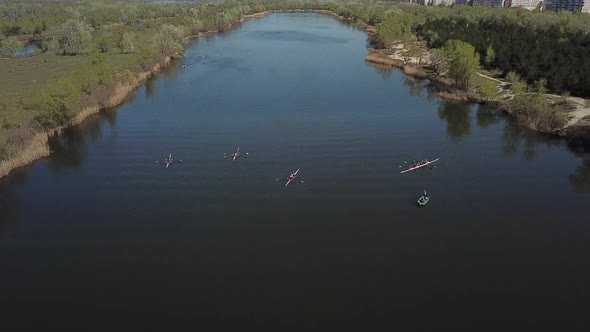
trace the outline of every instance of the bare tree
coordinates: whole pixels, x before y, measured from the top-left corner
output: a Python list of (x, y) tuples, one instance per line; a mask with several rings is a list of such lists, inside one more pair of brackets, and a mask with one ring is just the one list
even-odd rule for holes
[(153, 40), (153, 44), (157, 52), (162, 55), (172, 55), (179, 52), (183, 51), (182, 41), (184, 37), (184, 33), (182, 27), (177, 27), (172, 25), (164, 24), (161, 28), (159, 32), (155, 35)]
[(65, 54), (72, 55), (76, 55), (86, 53), (89, 51), (92, 36), (89, 27), (83, 23), (74, 19), (70, 19), (61, 26), (61, 44)]
[(121, 50), (125, 53), (134, 53), (135, 51), (135, 34), (131, 32), (124, 32), (121, 38), (120, 44)]
[(439, 75), (445, 75), (448, 70), (448, 66), (445, 58), (442, 53), (443, 52), (439, 49), (433, 49), (430, 53), (430, 59), (433, 70)]

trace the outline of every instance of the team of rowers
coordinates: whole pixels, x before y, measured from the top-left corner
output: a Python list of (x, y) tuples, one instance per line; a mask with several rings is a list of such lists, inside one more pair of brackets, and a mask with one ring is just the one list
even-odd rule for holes
[(412, 165), (412, 168), (415, 168), (416, 167), (425, 165), (429, 163), (429, 161), (430, 160), (426, 159), (425, 160), (417, 162)]

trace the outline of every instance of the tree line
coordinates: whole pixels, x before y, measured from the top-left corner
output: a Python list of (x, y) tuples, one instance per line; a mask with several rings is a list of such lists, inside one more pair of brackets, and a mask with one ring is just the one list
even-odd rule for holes
[(342, 16), (363, 20), (378, 27), (372, 42), (379, 47), (386, 47), (414, 39), (425, 42), (429, 48), (440, 49), (450, 40), (460, 40), (473, 46), (479, 56), (481, 65), (489, 69), (499, 69), (504, 76), (511, 72), (517, 73), (528, 85), (536, 85), (543, 81), (550, 91), (556, 93), (568, 93), (584, 97), (590, 97), (590, 15), (582, 13), (560, 12), (544, 12), (515, 9), (496, 9), (483, 6), (473, 7), (463, 6), (443, 7), (418, 6), (410, 4), (377, 3), (342, 4), (333, 6), (334, 10)]

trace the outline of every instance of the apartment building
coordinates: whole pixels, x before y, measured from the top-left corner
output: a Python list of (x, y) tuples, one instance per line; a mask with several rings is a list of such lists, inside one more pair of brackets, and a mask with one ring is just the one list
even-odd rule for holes
[(561, 11), (579, 11), (583, 12), (590, 13), (590, 0), (547, 0), (545, 6), (546, 10)]
[(542, 1), (538, 0), (505, 0), (505, 2), (504, 6), (508, 8), (523, 8), (529, 10), (533, 10), (537, 8)]

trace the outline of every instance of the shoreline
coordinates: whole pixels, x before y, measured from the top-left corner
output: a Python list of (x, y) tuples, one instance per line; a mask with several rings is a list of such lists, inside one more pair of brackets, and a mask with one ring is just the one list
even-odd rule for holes
[[(453, 101), (492, 105), (493, 109), (497, 112), (505, 114), (511, 117), (513, 121), (517, 121), (514, 117), (508, 105), (507, 100), (487, 101), (475, 92), (459, 90), (455, 88), (452, 80), (445, 76), (440, 76), (433, 73), (424, 66), (419, 65), (407, 64), (402, 60), (394, 57), (390, 57), (384, 49), (378, 49), (368, 48), (369, 54), (365, 57), (365, 61), (369, 63), (385, 66), (391, 68), (398, 68), (405, 75), (420, 79), (425, 79), (440, 86), (444, 87), (446, 91), (438, 91), (437, 94), (441, 99)], [(566, 124), (563, 126), (552, 131), (545, 131), (517, 122), (518, 125), (533, 131), (538, 134), (557, 137), (565, 139), (572, 147), (582, 147), (588, 149), (590, 146), (590, 119), (584, 119), (584, 115), (590, 112), (590, 107), (584, 106), (578, 102), (572, 102), (572, 99), (582, 99), (577, 97), (552, 96), (554, 97), (567, 99), (573, 109), (567, 115), (571, 117), (566, 119)], [(509, 83), (488, 77), (484, 77), (498, 82), (504, 85)], [(551, 95), (545, 94), (549, 100)], [(577, 119), (572, 123), (571, 119)], [(479, 73), (477, 73), (481, 76), (486, 76)]]
[[(110, 88), (108, 100), (102, 102), (98, 102), (82, 108), (80, 112), (73, 116), (67, 124), (59, 127), (33, 132), (28, 142), (23, 144), (23, 148), (16, 152), (12, 152), (6, 159), (0, 160), (0, 179), (4, 178), (14, 170), (26, 166), (39, 159), (49, 156), (51, 152), (49, 146), (49, 138), (60, 134), (64, 129), (80, 124), (90, 117), (100, 112), (109, 110), (123, 104), (131, 94), (148, 80), (156, 75), (164, 68), (170, 65), (173, 59), (184, 57), (184, 52), (170, 56), (166, 56), (157, 60), (150, 70), (140, 72), (136, 74), (134, 82), (114, 82), (114, 86)], [(480, 97), (473, 93), (452, 89), (452, 83), (448, 78), (435, 76), (427, 72), (420, 67), (406, 64), (401, 60), (388, 57), (382, 49), (375, 49), (368, 47), (369, 54), (364, 58), (366, 62), (398, 68), (406, 75), (417, 78), (426, 79), (451, 89), (451, 92), (441, 91), (437, 93), (442, 99), (478, 103), (484, 102)], [(240, 18), (239, 23), (252, 19), (262, 18), (269, 14), (276, 13), (317, 13), (334, 17), (339, 20), (353, 23), (364, 30), (371, 37), (376, 31), (376, 27), (368, 24), (358, 19), (349, 19), (329, 10), (311, 9), (291, 9), (287, 10), (271, 10), (245, 15)], [(590, 144), (590, 123), (583, 125), (574, 125), (563, 128), (553, 133), (535, 132), (558, 136), (580, 145)], [(208, 36), (220, 32), (217, 30), (211, 30), (185, 37), (185, 43), (189, 43), (191, 40)], [(501, 102), (494, 108), (500, 112), (510, 114)]]
[[(16, 152), (12, 152), (7, 158), (0, 160), (0, 179), (6, 177), (13, 171), (17, 169), (28, 165), (39, 159), (49, 156), (51, 153), (49, 146), (49, 139), (60, 134), (66, 129), (80, 124), (90, 117), (103, 111), (107, 111), (123, 104), (128, 98), (133, 93), (139, 88), (148, 80), (158, 74), (162, 69), (167, 67), (171, 63), (173, 59), (184, 57), (184, 52), (181, 54), (176, 54), (172, 56), (164, 56), (157, 60), (150, 69), (136, 73), (133, 82), (113, 82), (114, 86), (109, 87), (109, 97), (104, 101), (100, 101), (84, 107), (68, 121), (65, 125), (53, 128), (32, 132), (28, 142), (23, 144), (23, 147)], [(220, 32), (217, 30), (211, 30), (197, 34), (185, 37), (185, 43), (189, 43), (191, 40), (208, 36)]]

